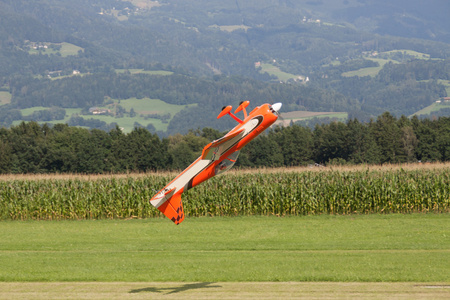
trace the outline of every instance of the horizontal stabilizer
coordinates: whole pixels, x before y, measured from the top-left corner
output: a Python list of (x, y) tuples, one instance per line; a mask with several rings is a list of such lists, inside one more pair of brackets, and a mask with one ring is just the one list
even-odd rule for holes
[(249, 105), (249, 101), (242, 101), (238, 107), (235, 111), (234, 113), (237, 114), (239, 112), (243, 110), (246, 118), (247, 116), (247, 114), (245, 108)]
[(223, 107), (221, 113), (217, 116), (217, 120), (218, 119), (229, 113), (230, 113), (230, 112), (232, 108), (232, 106), (225, 106), (227, 107)]
[(176, 193), (174, 195), (161, 205), (158, 208), (164, 215), (170, 219), (177, 225), (183, 221), (185, 217), (182, 204), (181, 193)]
[(218, 119), (222, 117), (227, 114), (231, 116), (233, 119), (239, 123), (243, 123), (243, 121), (237, 117), (232, 113), (231, 112), (232, 106), (224, 106), (222, 109), (221, 113), (217, 116), (217, 120)]
[(203, 148), (201, 159), (212, 159), (212, 154), (208, 152), (210, 152), (211, 148), (216, 147), (226, 142), (235, 137), (244, 131), (244, 129), (242, 129), (240, 130), (228, 135), (226, 135), (223, 137), (210, 143)]

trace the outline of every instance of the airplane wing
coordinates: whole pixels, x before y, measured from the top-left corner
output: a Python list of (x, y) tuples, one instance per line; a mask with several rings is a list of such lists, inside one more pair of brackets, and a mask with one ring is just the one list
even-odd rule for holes
[(221, 138), (210, 143), (204, 147), (201, 158), (204, 159), (215, 160), (219, 157), (215, 157), (215, 153), (211, 150), (221, 145), (235, 137), (244, 132), (245, 128), (242, 129), (237, 131), (231, 134), (227, 135)]

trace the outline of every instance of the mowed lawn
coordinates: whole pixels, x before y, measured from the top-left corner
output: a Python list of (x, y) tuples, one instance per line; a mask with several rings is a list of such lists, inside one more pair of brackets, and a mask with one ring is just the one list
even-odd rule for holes
[(390, 215), (307, 216), (303, 217), (218, 217), (188, 218), (181, 224), (177, 226), (167, 219), (159, 218), (139, 220), (43, 221), (0, 221), (0, 281), (7, 282), (60, 282), (64, 281), (103, 282), (298, 282), (302, 281), (365, 282), (450, 282), (450, 216), (446, 214), (394, 214)]

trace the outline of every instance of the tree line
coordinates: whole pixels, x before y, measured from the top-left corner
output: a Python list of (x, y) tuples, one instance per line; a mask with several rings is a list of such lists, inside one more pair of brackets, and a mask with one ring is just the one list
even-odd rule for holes
[[(136, 127), (132, 132), (125, 134), (117, 127), (108, 132), (96, 129), (92, 130), (60, 124), (51, 127), (46, 124), (40, 125), (35, 122), (23, 122), (19, 125), (0, 129), (0, 173), (106, 173), (139, 172), (183, 169), (199, 156), (204, 146), (212, 140), (220, 138), (224, 133), (211, 128), (205, 128), (191, 131), (184, 135), (176, 134), (162, 139), (144, 128)], [(398, 118), (387, 112), (368, 123), (362, 123), (355, 119), (345, 122), (333, 122), (329, 124), (317, 124), (313, 129), (293, 124), (287, 127), (275, 127), (255, 139), (242, 149), (236, 167), (267, 167), (300, 166), (315, 164), (325, 165), (348, 164), (372, 164), (443, 161), (450, 161), (450, 117), (441, 117), (433, 120), (414, 117), (410, 119), (403, 116)]]

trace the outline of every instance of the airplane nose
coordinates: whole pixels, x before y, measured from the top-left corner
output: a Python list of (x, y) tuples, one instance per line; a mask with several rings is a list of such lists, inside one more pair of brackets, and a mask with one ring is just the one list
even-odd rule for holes
[(277, 112), (281, 109), (282, 105), (282, 103), (278, 102), (280, 103), (276, 103), (272, 105), (272, 109)]

